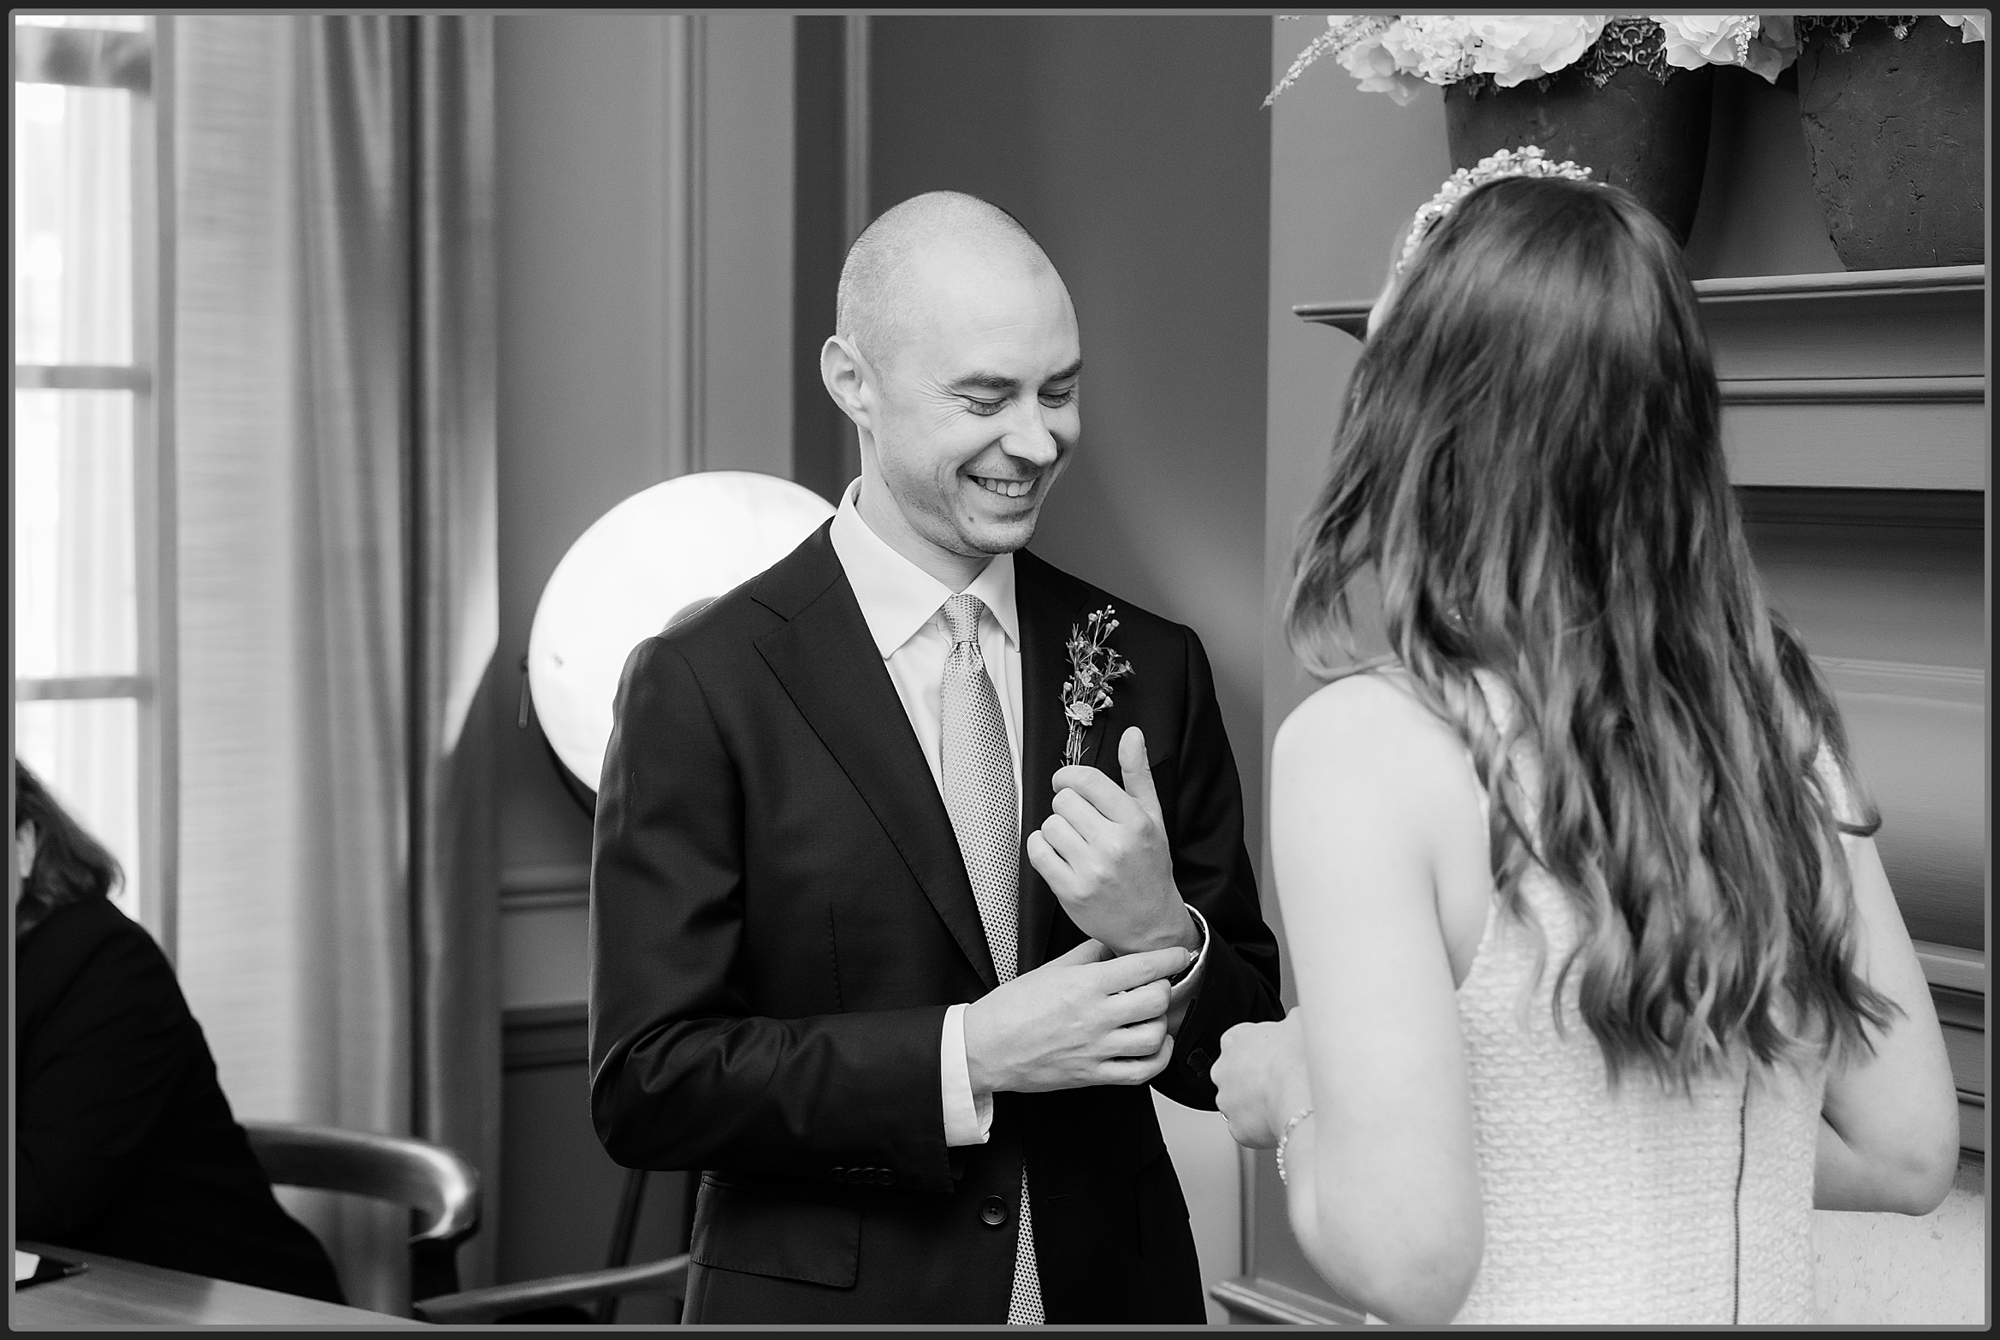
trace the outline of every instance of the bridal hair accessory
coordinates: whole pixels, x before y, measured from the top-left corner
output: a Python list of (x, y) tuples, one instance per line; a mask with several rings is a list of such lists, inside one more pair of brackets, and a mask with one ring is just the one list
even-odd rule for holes
[(1288, 1185), (1288, 1178), (1285, 1160), (1286, 1147), (1297, 1126), (1314, 1113), (1314, 1108), (1307, 1107), (1290, 1118), (1283, 1129), (1276, 1147), (1276, 1166), (1282, 1185)]
[(1449, 214), (1467, 194), (1483, 184), (1509, 177), (1558, 177), (1581, 181), (1590, 180), (1592, 169), (1567, 160), (1559, 162), (1551, 161), (1539, 146), (1530, 145), (1515, 149), (1502, 149), (1478, 162), (1475, 166), (1458, 170), (1447, 179), (1434, 197), (1416, 212), (1396, 265), (1399, 276), (1430, 229)]
[(1084, 731), (1094, 722), (1096, 713), (1112, 706), (1110, 682), (1133, 673), (1133, 666), (1104, 642), (1119, 625), (1111, 605), (1089, 614), (1083, 624), (1073, 626), (1067, 644), (1072, 673), (1063, 685), (1062, 700), (1068, 731), (1063, 757), (1066, 765), (1078, 765), (1082, 760)]

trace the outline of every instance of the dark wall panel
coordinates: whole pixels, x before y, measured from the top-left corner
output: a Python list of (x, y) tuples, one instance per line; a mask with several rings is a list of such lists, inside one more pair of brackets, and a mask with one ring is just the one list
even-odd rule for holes
[(1262, 830), (1259, 775), (1266, 328), (1269, 205), (1268, 21), (1265, 17), (880, 17), (872, 23), (871, 196), (876, 211), (927, 189), (967, 190), (1010, 210), (1037, 236), (1063, 274), (1079, 312), (1085, 361), (1082, 445), (1050, 500), (1034, 545), (1036, 552), (1127, 599), (1193, 626), (1205, 641), (1248, 794), (1251, 837)]
[[(507, 1199), (501, 1228), (499, 1282), (508, 1283), (606, 1267), (625, 1172), (608, 1158), (591, 1127), (582, 1010), (520, 1011), (508, 1020), (503, 1120), (502, 1176)], [(630, 1258), (634, 1263), (665, 1258), (685, 1249), (685, 1173), (656, 1173), (649, 1175)], [(620, 1303), (617, 1321), (633, 1323), (678, 1321), (678, 1300), (658, 1295), (633, 1297)]]
[(793, 387), (794, 417), (793, 478), (834, 503), (859, 469), (852, 427), (826, 393), (819, 377), (819, 350), (832, 329), (838, 279), (845, 252), (845, 87), (846, 20), (838, 16), (803, 16), (795, 19), (795, 79)]

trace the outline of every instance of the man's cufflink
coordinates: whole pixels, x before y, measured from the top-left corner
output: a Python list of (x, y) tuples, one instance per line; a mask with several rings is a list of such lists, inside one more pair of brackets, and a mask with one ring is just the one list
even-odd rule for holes
[(1183, 970), (1167, 979), (1170, 989), (1180, 986), (1192, 975), (1202, 962), (1209, 942), (1209, 931), (1204, 918), (1190, 904), (1187, 908), (1191, 920), (1196, 927), (1199, 937), (1199, 944), (1191, 956), (1187, 965)]

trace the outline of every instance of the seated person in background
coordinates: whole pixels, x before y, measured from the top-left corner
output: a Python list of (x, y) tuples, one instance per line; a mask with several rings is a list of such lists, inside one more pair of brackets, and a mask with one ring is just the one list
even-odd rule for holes
[(218, 1083), (214, 1061), (161, 948), (106, 897), (122, 875), (114, 859), (55, 802), (34, 775), (17, 761), (15, 842), (19, 881), (15, 905), (16, 1003), (16, 1231), (19, 1239), (99, 1252), (124, 1259), (331, 1301), (344, 1302), (332, 1263), (315, 1236), (280, 1207)]

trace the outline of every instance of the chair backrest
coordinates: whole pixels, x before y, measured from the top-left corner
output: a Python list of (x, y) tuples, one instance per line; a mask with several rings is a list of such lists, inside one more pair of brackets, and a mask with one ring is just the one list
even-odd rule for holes
[(347, 1193), (411, 1207), (417, 1227), (411, 1239), (413, 1299), (458, 1290), (455, 1260), (456, 1247), (478, 1229), (480, 1196), (477, 1171), (453, 1150), (423, 1140), (299, 1124), (243, 1122), (254, 1153), (272, 1184)]

